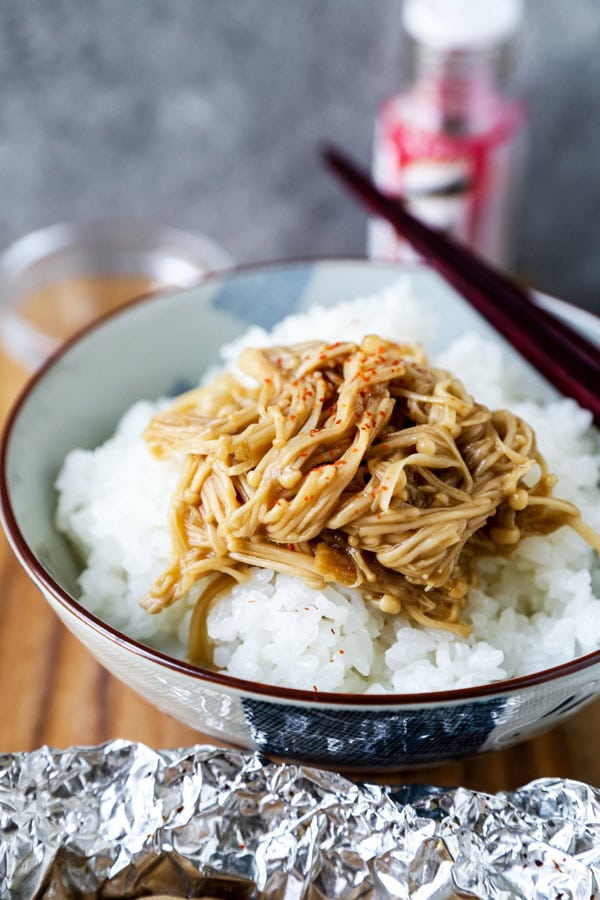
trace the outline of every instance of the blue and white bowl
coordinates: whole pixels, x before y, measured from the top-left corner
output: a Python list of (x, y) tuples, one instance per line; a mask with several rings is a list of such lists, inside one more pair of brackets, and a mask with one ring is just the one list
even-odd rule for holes
[[(513, 744), (552, 726), (596, 696), (600, 690), (600, 651), (535, 674), (485, 686), (424, 694), (378, 695), (305, 692), (245, 681), (196, 667), (137, 642), (87, 611), (77, 600), (77, 565), (67, 540), (55, 529), (55, 478), (65, 456), (74, 446), (94, 447), (111, 434), (120, 415), (136, 400), (164, 395), (180, 384), (197, 383), (201, 369), (217, 362), (218, 348), (254, 323), (268, 328), (285, 315), (317, 303), (327, 306), (358, 295), (373, 293), (395, 282), (406, 268), (363, 261), (333, 260), (262, 265), (220, 274), (187, 291), (145, 298), (100, 321), (65, 346), (33, 379), (14, 410), (6, 428), (1, 455), (1, 503), (5, 528), (16, 554), (57, 615), (107, 669), (150, 702), (199, 732), (244, 748), (257, 748), (275, 757), (351, 771), (386, 772), (448, 760)], [(471, 328), (486, 332), (489, 327), (428, 268), (416, 266), (409, 271), (424, 306), (444, 311), (447, 341)], [(553, 310), (600, 337), (599, 320), (558, 301), (546, 300)]]

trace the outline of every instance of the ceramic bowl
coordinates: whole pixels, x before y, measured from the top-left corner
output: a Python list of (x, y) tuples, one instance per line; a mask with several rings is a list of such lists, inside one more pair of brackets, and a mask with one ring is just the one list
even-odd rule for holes
[[(203, 369), (217, 360), (217, 348), (255, 322), (270, 327), (285, 314), (316, 304), (329, 305), (360, 294), (372, 293), (396, 281), (401, 274), (412, 279), (425, 308), (443, 309), (447, 325), (444, 342), (470, 328), (488, 332), (488, 326), (429, 269), (363, 261), (332, 260), (263, 265), (217, 275), (191, 290), (136, 301), (93, 326), (70, 342), (34, 377), (13, 412), (6, 429), (1, 456), (1, 498), (5, 528), (17, 556), (62, 621), (110, 672), (160, 709), (198, 731), (240, 747), (260, 749), (271, 756), (350, 771), (386, 772), (438, 762), (507, 746), (546, 729), (593, 698), (600, 690), (600, 651), (536, 674), (486, 686), (424, 694), (388, 695), (317, 694), (254, 683), (200, 669), (134, 641), (90, 613), (77, 602), (77, 566), (70, 546), (54, 527), (55, 477), (67, 452), (75, 446), (93, 447), (111, 434), (121, 413), (140, 397), (156, 398), (182, 383), (196, 383)], [(558, 301), (547, 300), (552, 309), (600, 337), (597, 319)]]

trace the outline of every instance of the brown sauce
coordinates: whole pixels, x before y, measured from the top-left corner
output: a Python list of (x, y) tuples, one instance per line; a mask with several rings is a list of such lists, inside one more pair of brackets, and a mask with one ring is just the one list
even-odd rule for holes
[(124, 303), (136, 297), (167, 286), (148, 276), (130, 275), (118, 275), (84, 276), (65, 279), (32, 292), (24, 301), (21, 307), (22, 318), (39, 331), (59, 340), (63, 340), (98, 317), (117, 308)]

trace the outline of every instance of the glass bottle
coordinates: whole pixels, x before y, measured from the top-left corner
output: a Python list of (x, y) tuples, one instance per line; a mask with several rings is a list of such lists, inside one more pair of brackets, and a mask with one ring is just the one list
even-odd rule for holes
[[(407, 91), (391, 98), (383, 105), (376, 123), (373, 169), (376, 182), (386, 193), (402, 198), (409, 210), (430, 225), (450, 233), (499, 266), (508, 266), (510, 254), (510, 222), (525, 114), (522, 105), (504, 96), (499, 86), (498, 63), (508, 38), (517, 27), (521, 14), (521, 0), (406, 0), (403, 9), (404, 27), (415, 43), (415, 78)], [(405, 260), (414, 256), (387, 223), (375, 219), (370, 223), (368, 245), (371, 257)]]

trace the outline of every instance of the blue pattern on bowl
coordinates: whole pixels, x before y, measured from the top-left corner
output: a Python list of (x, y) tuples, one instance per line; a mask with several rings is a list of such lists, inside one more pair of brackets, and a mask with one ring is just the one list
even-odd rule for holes
[(270, 267), (265, 270), (245, 272), (234, 280), (222, 282), (212, 301), (213, 308), (233, 315), (236, 319), (249, 325), (259, 324), (266, 329), (270, 329), (285, 316), (295, 312), (304, 293), (314, 269), (312, 264), (281, 268)]
[(439, 705), (392, 709), (358, 710), (285, 705), (251, 698), (241, 699), (253, 740), (262, 751), (273, 756), (299, 759), (321, 765), (349, 766), (371, 768), (400, 768), (449, 760), (473, 754), (481, 750), (501, 718), (507, 701), (501, 696), (484, 700), (464, 703), (459, 706)]

